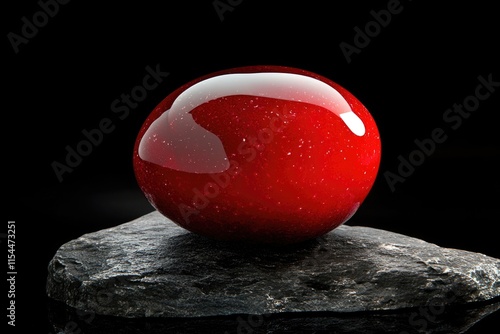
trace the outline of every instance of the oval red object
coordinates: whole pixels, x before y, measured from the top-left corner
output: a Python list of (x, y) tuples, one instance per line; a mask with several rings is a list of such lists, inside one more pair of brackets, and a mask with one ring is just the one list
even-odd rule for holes
[(138, 135), (134, 149), (133, 164), (138, 184), (152, 205), (161, 213), (179, 225), (195, 233), (220, 240), (240, 240), (268, 243), (294, 243), (321, 236), (345, 222), (355, 213), (370, 191), (377, 175), (381, 156), (381, 146), (379, 134), (375, 121), (362, 103), (344, 88), (323, 76), (296, 68), (273, 66), (252, 66), (231, 69), (210, 74), (189, 82), (168, 95), (147, 118)]

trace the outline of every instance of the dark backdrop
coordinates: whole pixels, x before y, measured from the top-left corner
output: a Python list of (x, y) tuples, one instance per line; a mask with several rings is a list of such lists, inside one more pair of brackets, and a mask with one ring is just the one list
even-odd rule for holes
[[(497, 229), (500, 213), (498, 202), (500, 187), (497, 124), (500, 101), (500, 86), (476, 106), (474, 98), (480, 77), (500, 83), (498, 40), (498, 18), (495, 6), (479, 1), (441, 5), (428, 1), (382, 1), (341, 3), (276, 1), (272, 4), (259, 0), (230, 1), (168, 2), (138, 1), (116, 5), (77, 1), (45, 7), (49, 15), (44, 16), (42, 3), (32, 0), (15, 5), (4, 3), (4, 69), (3, 120), (4, 136), (5, 220), (16, 220), (17, 292), (17, 329), (23, 327), (40, 332), (49, 332), (44, 291), (47, 264), (60, 245), (85, 233), (121, 224), (153, 210), (136, 185), (131, 162), (132, 148), (139, 128), (149, 113), (166, 95), (185, 82), (210, 72), (236, 66), (267, 64), (299, 67), (326, 76), (348, 89), (367, 106), (379, 126), (383, 148), (379, 177), (368, 197), (349, 224), (366, 225), (411, 235), (444, 246), (469, 250), (500, 258)], [(115, 127), (60, 181), (52, 167), (54, 161), (64, 163), (67, 146), (74, 148), (84, 137), (83, 130), (92, 131), (107, 117)], [(442, 128), (448, 137), (392, 190), (386, 179), (387, 171), (398, 174), (399, 156), (407, 159), (417, 148), (415, 140), (428, 140), (435, 128)], [(142, 83), (148, 65), (170, 74), (126, 115), (113, 113), (112, 102)], [(449, 108), (464, 102), (470, 103), (471, 116), (447, 122), (443, 118)], [(485, 328), (499, 320), (496, 315), (477, 325)], [(368, 39), (357, 36), (358, 29), (370, 29)], [(390, 19), (379, 11), (389, 7), (393, 12)], [(341, 44), (350, 49), (349, 58), (342, 52)], [(384, 22), (373, 25), (376, 15)]]

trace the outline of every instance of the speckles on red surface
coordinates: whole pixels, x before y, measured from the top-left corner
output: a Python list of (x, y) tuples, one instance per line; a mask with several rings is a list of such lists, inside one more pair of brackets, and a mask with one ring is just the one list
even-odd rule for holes
[(134, 150), (134, 168), (139, 186), (156, 209), (179, 225), (195, 233), (222, 240), (243, 240), (267, 243), (290, 243), (304, 241), (324, 234), (343, 223), (354, 214), (368, 194), (375, 180), (379, 167), (381, 151), (379, 134), (374, 120), (362, 103), (346, 90), (330, 80), (313, 73), (294, 68), (274, 66), (255, 66), (231, 69), (211, 74), (187, 83), (166, 97), (149, 115), (139, 133)]

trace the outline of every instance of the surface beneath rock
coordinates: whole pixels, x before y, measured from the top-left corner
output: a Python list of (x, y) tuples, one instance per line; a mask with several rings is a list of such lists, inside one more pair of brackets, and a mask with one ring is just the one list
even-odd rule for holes
[(345, 312), (387, 310), (419, 306), (458, 304), (489, 300), (500, 295), (500, 260), (481, 254), (461, 250), (442, 248), (418, 239), (374, 228), (344, 225), (317, 239), (303, 244), (283, 247), (265, 247), (214, 241), (191, 233), (179, 227), (157, 212), (153, 212), (131, 222), (85, 235), (62, 246), (51, 261), (48, 268), (47, 295), (77, 309), (108, 315), (128, 317), (200, 317), (239, 314), (266, 314), (296, 312)]
[(341, 313), (329, 312), (289, 313), (254, 315), (247, 314), (209, 317), (183, 318), (128, 318), (97, 315), (91, 312), (84, 312), (71, 308), (60, 302), (49, 300), (49, 317), (54, 333), (60, 333), (127, 334), (147, 333), (152, 334), (179, 333), (187, 334), (212, 333), (236, 334), (307, 333), (344, 333), (367, 334), (382, 333), (387, 334), (418, 333), (447, 334), (452, 333), (457, 334), (466, 332), (485, 318), (491, 316), (500, 309), (500, 301), (492, 303), (469, 304), (462, 306), (423, 307), (383, 312), (369, 312)]

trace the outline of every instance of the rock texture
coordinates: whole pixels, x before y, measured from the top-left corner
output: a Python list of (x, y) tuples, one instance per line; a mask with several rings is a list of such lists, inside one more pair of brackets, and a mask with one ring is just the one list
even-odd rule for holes
[(500, 260), (481, 254), (460, 250), (443, 248), (418, 239), (374, 228), (344, 225), (318, 239), (298, 245), (283, 247), (267, 247), (218, 242), (187, 232), (155, 211), (133, 221), (111, 228), (84, 235), (63, 245), (57, 252), (48, 267), (47, 293), (50, 297), (77, 309), (108, 315), (127, 317), (200, 317), (239, 314), (262, 314), (329, 311), (342, 312), (389, 310), (420, 306), (438, 307), (438, 305), (462, 304), (489, 300), (500, 295)]

